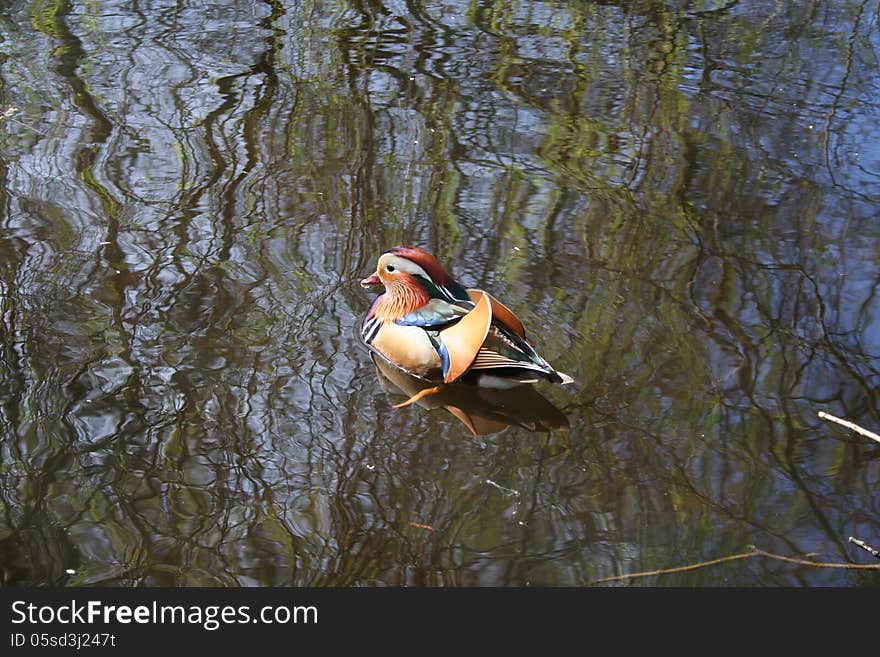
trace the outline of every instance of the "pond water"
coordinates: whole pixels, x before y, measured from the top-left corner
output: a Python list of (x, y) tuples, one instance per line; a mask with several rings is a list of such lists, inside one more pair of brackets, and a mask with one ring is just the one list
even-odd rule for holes
[[(877, 0), (796, 2), (403, 0), (151, 2), (33, 0), (7, 2), (0, 19), (0, 579), (2, 585), (241, 586), (579, 586), (616, 576), (693, 564), (759, 549), (788, 557), (849, 564), (878, 563), (848, 537), (880, 547), (880, 444), (817, 416), (822, 410), (880, 433), (880, 7)], [(435, 253), (463, 284), (488, 290), (518, 314), (540, 352), (576, 383), (528, 387), (545, 418), (521, 417), (527, 403), (509, 397), (492, 417), (465, 408), (475, 395), (394, 408), (403, 399), (376, 370), (357, 333), (375, 293), (359, 287), (385, 249), (415, 243)], [(602, 584), (644, 586), (877, 586), (879, 571), (815, 567), (757, 555), (692, 570)]]

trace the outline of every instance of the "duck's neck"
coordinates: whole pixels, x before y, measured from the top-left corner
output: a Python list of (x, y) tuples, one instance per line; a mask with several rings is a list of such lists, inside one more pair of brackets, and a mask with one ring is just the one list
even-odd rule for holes
[(414, 282), (410, 283), (396, 282), (386, 288), (386, 292), (378, 298), (370, 312), (370, 317), (377, 317), (382, 324), (393, 322), (409, 313), (419, 309), (430, 301), (430, 296), (421, 286)]

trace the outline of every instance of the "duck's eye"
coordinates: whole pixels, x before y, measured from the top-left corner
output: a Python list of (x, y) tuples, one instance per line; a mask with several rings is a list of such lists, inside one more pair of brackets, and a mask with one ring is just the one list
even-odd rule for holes
[(386, 271), (390, 272), (394, 272), (395, 271), (395, 267), (393, 265), (389, 264), (387, 265), (386, 266)]

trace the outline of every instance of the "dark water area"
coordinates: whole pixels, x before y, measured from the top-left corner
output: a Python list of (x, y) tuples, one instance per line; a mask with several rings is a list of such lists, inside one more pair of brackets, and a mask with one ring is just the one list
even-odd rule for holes
[[(750, 546), (792, 558), (851, 564), (879, 563), (847, 540), (849, 536), (880, 547), (880, 444), (817, 416), (822, 410), (880, 433), (880, 3), (864, 2), (535, 1), (69, 2), (7, 2), (0, 18), (0, 584), (116, 586), (579, 586), (617, 575), (669, 568), (746, 552)], [(402, 398), (377, 371), (357, 332), (375, 294), (358, 285), (387, 248), (405, 242), (430, 249), (467, 286), (487, 289), (519, 315), (541, 353), (576, 383), (528, 388), (564, 420), (533, 423), (505, 416), (469, 423), (465, 398), (394, 408)], [(641, 586), (878, 586), (880, 571), (816, 567), (757, 556), (692, 570), (609, 584)]]

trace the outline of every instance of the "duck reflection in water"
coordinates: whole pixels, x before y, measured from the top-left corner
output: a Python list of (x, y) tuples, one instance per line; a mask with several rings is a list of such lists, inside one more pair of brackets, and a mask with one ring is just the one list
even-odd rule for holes
[[(377, 297), (364, 319), (361, 328), (361, 338), (371, 351), (380, 377), (408, 396), (398, 407), (416, 402), (431, 407), (444, 406), (476, 433), (493, 433), (499, 423), (546, 429), (567, 425), (564, 416), (530, 386), (522, 386), (543, 380), (560, 384), (572, 383), (571, 377), (556, 370), (537, 353), (527, 338), (523, 325), (514, 313), (485, 291), (465, 288), (452, 277), (430, 253), (416, 246), (396, 246), (379, 257), (375, 273), (360, 281), (363, 287), (384, 286), (384, 293)], [(538, 414), (528, 418), (527, 409)], [(475, 423), (473, 418), (482, 418), (485, 422)]]
[[(467, 383), (452, 383), (445, 386), (440, 390), (416, 399), (414, 403), (428, 410), (443, 408), (457, 418), (476, 437), (500, 432), (509, 426), (518, 426), (532, 431), (545, 432), (555, 429), (569, 429), (568, 418), (556, 407), (531, 386), (517, 386), (505, 389), (482, 387)], [(434, 384), (406, 373), (377, 353), (371, 353), (379, 381), (385, 392), (391, 396), (401, 396), (405, 399), (411, 399), (423, 391), (432, 388)]]

